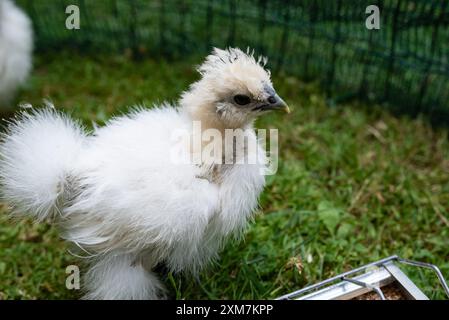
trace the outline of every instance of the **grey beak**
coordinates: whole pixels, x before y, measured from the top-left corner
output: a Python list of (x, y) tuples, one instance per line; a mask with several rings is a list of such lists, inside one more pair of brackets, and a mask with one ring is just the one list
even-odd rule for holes
[(283, 111), (287, 113), (290, 113), (290, 110), (287, 104), (286, 103), (278, 94), (274, 94), (267, 99), (268, 104), (266, 105), (264, 109), (267, 110), (278, 110)]

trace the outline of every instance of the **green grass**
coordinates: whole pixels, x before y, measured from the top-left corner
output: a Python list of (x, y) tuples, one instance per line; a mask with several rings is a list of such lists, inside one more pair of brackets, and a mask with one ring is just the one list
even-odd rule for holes
[[(361, 265), (393, 254), (437, 264), (445, 275), (449, 277), (449, 143), (446, 129), (433, 129), (423, 120), (394, 117), (377, 106), (366, 106), (356, 102), (336, 107), (329, 107), (321, 91), (313, 84), (305, 84), (294, 78), (280, 75), (273, 80), (279, 92), (294, 108), (290, 116), (268, 114), (257, 123), (259, 127), (278, 128), (280, 137), (280, 166), (277, 174), (269, 177), (261, 202), (261, 210), (241, 242), (230, 241), (218, 262), (195, 279), (176, 275), (163, 276), (174, 298), (210, 299), (273, 298)], [(144, 103), (148, 105), (165, 100), (174, 100), (197, 77), (192, 66), (200, 60), (193, 59), (180, 63), (146, 60), (133, 63), (124, 56), (91, 58), (59, 53), (36, 58), (35, 70), (28, 87), (21, 92), (19, 100), (40, 106), (43, 98), (51, 99), (55, 106), (80, 118), (88, 125), (93, 121), (102, 123), (112, 115), (126, 111), (129, 106)], [(29, 221), (14, 222), (7, 219), (7, 209), (3, 206), (0, 213), (0, 299), (45, 299), (78, 298), (81, 293), (65, 289), (65, 267), (79, 261), (70, 254), (54, 228), (44, 224), (34, 224)], [(414, 271), (410, 274), (431, 298), (444, 298), (433, 275)]]

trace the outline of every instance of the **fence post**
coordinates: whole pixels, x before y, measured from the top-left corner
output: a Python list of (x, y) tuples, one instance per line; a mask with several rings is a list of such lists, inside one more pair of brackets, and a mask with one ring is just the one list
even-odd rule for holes
[(118, 19), (119, 15), (119, 11), (118, 7), (117, 0), (111, 0), (112, 12), (115, 18)]
[(304, 75), (306, 80), (310, 80), (309, 64), (311, 55), (313, 54), (315, 37), (315, 24), (317, 20), (318, 14), (317, 4), (316, 1), (312, 1), (310, 7), (309, 29), (308, 46), (308, 47), (304, 60)]
[(391, 84), (390, 78), (394, 71), (395, 60), (396, 58), (396, 53), (395, 49), (398, 30), (398, 21), (401, 3), (401, 0), (397, 0), (395, 9), (393, 13), (392, 28), (392, 32), (390, 46), (390, 53), (388, 59), (388, 63), (385, 82), (384, 99), (388, 101), (390, 96), (390, 92)]
[(279, 50), (277, 58), (277, 63), (276, 67), (277, 73), (281, 71), (283, 66), (284, 60), (286, 54), (286, 50), (288, 39), (289, 32), (290, 10), (290, 0), (285, 0), (283, 7), (283, 25), (284, 23)]
[(258, 50), (260, 53), (264, 52), (265, 48), (264, 41), (264, 36), (266, 17), (266, 11), (267, 1), (265, 0), (259, 0), (258, 11), (259, 22), (259, 26), (258, 31), (259, 31), (258, 38)]
[(159, 43), (160, 47), (159, 49), (161, 54), (163, 55), (167, 52), (167, 48), (166, 47), (167, 43), (165, 37), (165, 30), (166, 26), (165, 17), (165, 7), (164, 0), (160, 0), (159, 3)]
[[(441, 5), (440, 10), (441, 10), (437, 20), (433, 25), (430, 48), (430, 58), (427, 63), (425, 68), (424, 75), (419, 88), (419, 93), (417, 98), (417, 102), (415, 108), (416, 112), (420, 112), (422, 108), (422, 103), (428, 87), (430, 75), (430, 71), (433, 65), (436, 46), (440, 24), (443, 24), (445, 10), (447, 5), (447, 1), (444, 1)], [(435, 6), (432, 6), (431, 13), (432, 18), (435, 11)]]
[[(372, 61), (371, 57), (374, 44), (373, 41), (373, 34), (378, 31), (372, 30), (368, 30), (369, 35), (368, 39), (368, 43), (367, 50), (362, 53), (361, 59), (362, 65), (363, 63), (362, 77), (358, 91), (358, 95), (360, 99), (361, 98), (365, 96), (368, 90), (368, 83), (366, 77), (368, 73), (368, 70)], [(382, 8), (381, 0), (378, 0), (376, 4), (378, 8)]]
[(361, 79), (359, 88), (358, 93), (359, 98), (363, 97), (366, 93), (368, 88), (366, 77), (371, 60), (370, 55), (370, 51), (372, 50), (373, 46), (373, 31), (369, 31), (368, 43), (367, 52), (363, 52), (361, 57), (361, 61), (363, 65), (362, 74), (362, 79)]
[(94, 38), (94, 36), (95, 32), (92, 30), (92, 26), (89, 12), (86, 7), (86, 4), (84, 0), (80, 0), (80, 14), (81, 14), (83, 18), (82, 27), (84, 31), (87, 30), (87, 32), (84, 32), (82, 37), (80, 38), (84, 38), (85, 42), (89, 44), (93, 43), (92, 38)]
[(129, 1), (130, 9), (130, 16), (128, 28), (129, 28), (129, 43), (132, 54), (134, 58), (137, 58), (138, 54), (138, 50), (137, 31), (136, 27), (137, 19), (137, 15), (136, 4), (135, 0), (131, 0)]
[(40, 34), (40, 29), (39, 16), (36, 11), (34, 4), (34, 0), (28, 0), (27, 3), (28, 10), (30, 13), (31, 19), (33, 22), (33, 28), (35, 29), (35, 33), (38, 34)]
[(180, 42), (180, 46), (181, 52), (186, 52), (187, 50), (187, 45), (186, 20), (186, 16), (188, 13), (189, 8), (187, 2), (186, 4), (185, 0), (180, 0), (179, 6), (179, 13), (180, 17), (179, 24), (179, 30), (180, 36), (179, 34)]
[(231, 23), (229, 32), (228, 41), (227, 41), (229, 46), (233, 47), (235, 44), (236, 23), (236, 4), (235, 0), (230, 0), (229, 3), (229, 7)]
[(337, 8), (336, 9), (336, 23), (333, 43), (332, 47), (331, 58), (325, 84), (326, 92), (327, 96), (330, 97), (332, 93), (332, 89), (335, 76), (335, 71), (337, 56), (337, 47), (339, 43), (341, 36), (340, 24), (341, 22), (341, 0), (337, 0), (336, 3)]
[(213, 23), (213, 1), (215, 0), (208, 0), (207, 6), (206, 17), (206, 23), (205, 27), (206, 33), (206, 42), (205, 40), (206, 48), (206, 52), (210, 52), (212, 45), (212, 39), (213, 27), (212, 29)]

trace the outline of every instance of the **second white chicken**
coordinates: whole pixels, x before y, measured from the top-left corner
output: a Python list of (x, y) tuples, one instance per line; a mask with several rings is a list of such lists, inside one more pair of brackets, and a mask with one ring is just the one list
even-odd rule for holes
[(30, 20), (27, 15), (10, 0), (0, 0), (0, 108), (5, 109), (10, 109), (13, 97), (21, 85), (23, 85), (27, 78), (31, 69), (32, 63), (32, 54), (33, 42), (32, 25)]

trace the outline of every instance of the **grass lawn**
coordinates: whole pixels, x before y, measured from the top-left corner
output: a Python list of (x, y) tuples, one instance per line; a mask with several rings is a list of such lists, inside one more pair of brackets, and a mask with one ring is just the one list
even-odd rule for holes
[[(289, 116), (270, 114), (259, 120), (258, 127), (278, 128), (280, 139), (280, 161), (278, 173), (269, 177), (261, 201), (261, 209), (242, 241), (228, 243), (219, 262), (202, 273), (198, 279), (169, 274), (163, 277), (174, 298), (209, 299), (273, 298), (355, 267), (393, 254), (437, 264), (449, 278), (449, 143), (447, 130), (433, 129), (422, 119), (397, 118), (377, 106), (366, 106), (359, 103), (330, 107), (316, 84), (305, 84), (292, 77), (275, 76), (274, 83), (278, 91), (294, 109)], [(148, 60), (132, 63), (124, 56), (82, 57), (59, 53), (36, 58), (34, 72), (28, 87), (21, 92), (18, 100), (41, 106), (43, 98), (50, 99), (56, 107), (84, 120), (88, 126), (94, 121), (100, 123), (136, 104), (150, 105), (167, 100), (173, 101), (197, 76), (192, 66), (201, 60), (193, 59), (182, 62), (165, 62)], [(79, 260), (72, 256), (54, 228), (46, 224), (34, 224), (30, 221), (14, 222), (7, 219), (7, 209), (2, 205), (0, 213), (0, 299), (46, 299), (79, 298), (81, 293), (65, 289), (65, 267)], [(444, 298), (433, 274), (411, 270), (411, 276), (431, 298)]]

